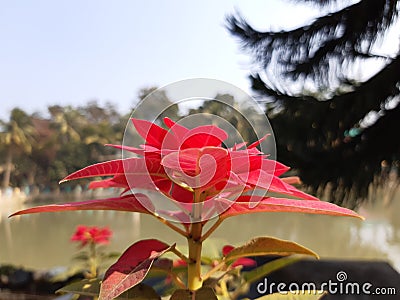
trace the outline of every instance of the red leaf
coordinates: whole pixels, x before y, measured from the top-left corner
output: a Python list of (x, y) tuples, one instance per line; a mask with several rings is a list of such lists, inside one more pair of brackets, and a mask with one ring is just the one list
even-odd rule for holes
[(281, 178), (282, 181), (286, 183), (291, 185), (296, 184), (301, 184), (301, 181), (299, 177), (297, 176), (289, 176), (291, 177), (287, 177)]
[(262, 168), (265, 172), (268, 165), (269, 164), (273, 164), (274, 168), (274, 172), (272, 173), (276, 176), (279, 176), (287, 172), (290, 168), (281, 163), (280, 162), (267, 159), (266, 159), (263, 161)]
[(152, 153), (160, 154), (161, 153), (160, 149), (158, 149), (152, 146), (148, 145), (141, 145), (141, 147), (140, 148), (122, 145), (106, 144), (104, 145), (107, 146), (122, 150), (130, 152), (137, 154), (141, 156), (144, 156), (145, 154)]
[(94, 181), (90, 182), (89, 187), (89, 189), (104, 188), (128, 188), (129, 186), (127, 181), (125, 175), (117, 175), (112, 178), (104, 179), (106, 180)]
[(167, 133), (167, 131), (157, 125), (146, 120), (134, 119), (133, 118), (131, 119), (137, 131), (145, 140), (147, 145), (153, 146), (159, 149), (161, 148), (164, 138)]
[(73, 211), (78, 210), (109, 210), (122, 211), (137, 212), (142, 213), (149, 214), (149, 211), (138, 201), (137, 197), (140, 197), (142, 202), (147, 201), (146, 206), (151, 205), (149, 199), (145, 195), (141, 194), (129, 195), (121, 197), (87, 201), (75, 202), (60, 204), (53, 204), (41, 206), (34, 207), (19, 211), (11, 215), (10, 217), (18, 215), (47, 212)]
[(254, 260), (253, 259), (244, 257), (245, 258), (240, 258), (233, 262), (231, 266), (234, 267), (238, 266), (249, 267), (255, 267), (257, 264), (258, 263)]
[[(217, 126), (209, 125), (200, 126), (192, 129), (189, 129), (175, 122), (168, 118), (164, 118), (164, 123), (172, 130), (170, 131), (174, 136), (176, 141), (180, 149), (195, 148), (200, 148), (210, 146), (220, 146), (222, 142), (228, 138), (228, 136), (226, 132)], [(173, 141), (169, 141), (168, 146)]]
[(203, 188), (211, 186), (216, 182), (226, 177), (229, 171), (230, 161), (228, 152), (226, 149), (218, 147), (206, 147), (202, 148), (193, 148), (182, 150), (178, 152), (174, 152), (167, 155), (163, 158), (161, 164), (171, 170), (170, 177), (175, 179), (178, 184), (182, 183), (192, 188), (202, 187)]
[(95, 182), (90, 184), (90, 188), (103, 187), (130, 187), (151, 189), (155, 189), (155, 185), (152, 183), (159, 179), (163, 179), (167, 178), (163, 168), (160, 164), (160, 158), (157, 154), (157, 157), (141, 158), (132, 158), (108, 161), (88, 166), (69, 175), (60, 182), (71, 180), (99, 176), (114, 176), (113, 178)]
[(260, 169), (246, 173), (238, 174), (239, 178), (243, 180), (247, 184), (253, 185), (253, 186), (262, 188), (269, 191), (278, 193), (289, 194), (288, 190), (282, 181), (277, 177)]
[[(313, 214), (318, 214), (342, 216), (356, 217), (362, 219), (364, 218), (351, 210), (324, 201), (304, 200), (299, 200), (269, 197), (261, 198), (247, 196), (242, 196), (219, 216), (223, 219), (237, 215), (261, 212), (293, 212)], [(232, 202), (225, 202), (214, 201), (215, 205), (221, 206), (223, 208), (228, 206)], [(252, 201), (254, 202), (247, 202)]]
[(204, 126), (200, 126), (190, 130), (186, 134), (184, 138), (183, 144), (181, 145), (181, 149), (194, 148), (199, 148), (203, 147), (212, 146), (216, 147), (221, 146), (221, 143), (229, 137), (226, 132), (218, 127), (211, 125), (206, 125)]
[(166, 126), (170, 128), (170, 131), (168, 133), (165, 138), (164, 145), (167, 146), (162, 148), (177, 149), (178, 149), (180, 145), (183, 141), (185, 137), (190, 130), (187, 128), (175, 122), (168, 118), (164, 118), (164, 122)]
[(286, 194), (289, 195), (294, 196), (301, 199), (309, 200), (320, 201), (320, 199), (308, 194), (304, 192), (299, 190), (290, 184), (286, 182), (287, 181), (283, 178), (281, 179), (286, 188), (289, 190), (290, 194)]
[(262, 143), (270, 134), (267, 134), (260, 139), (253, 143), (249, 146), (248, 145), (248, 149), (251, 149), (256, 147)]
[[(65, 182), (71, 180), (90, 177), (101, 176), (112, 176), (118, 174), (124, 174), (124, 165), (123, 160), (119, 159), (118, 160), (114, 160), (103, 162), (88, 166), (69, 175), (60, 181), (60, 183)], [(136, 159), (138, 158), (133, 158)]]
[(153, 239), (145, 240), (137, 242), (129, 247), (121, 256), (116, 263), (111, 266), (106, 272), (100, 290), (99, 300), (110, 300), (116, 298), (125, 291), (133, 287), (143, 281), (143, 280), (149, 271), (155, 259), (156, 259), (174, 247), (175, 245), (170, 246), (160, 241)]
[(109, 144), (105, 144), (105, 146), (107, 146), (115, 148), (121, 150), (123, 150), (138, 154), (142, 155), (144, 151), (144, 149), (129, 146), (121, 145)]
[(288, 171), (290, 168), (274, 160), (266, 159), (266, 155), (260, 154), (254, 154), (249, 151), (251, 150), (241, 150), (237, 151), (229, 151), (232, 161), (232, 167), (234, 172), (238, 174), (241, 173), (249, 172), (254, 170), (261, 169), (266, 172), (274, 175), (279, 176)]

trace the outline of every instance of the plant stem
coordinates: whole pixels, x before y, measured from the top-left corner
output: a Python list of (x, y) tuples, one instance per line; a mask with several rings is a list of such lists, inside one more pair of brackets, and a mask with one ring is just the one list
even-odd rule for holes
[(202, 225), (199, 221), (199, 223), (193, 223), (191, 230), (191, 235), (188, 239), (189, 256), (188, 271), (188, 289), (194, 291), (202, 287), (201, 270), (201, 256), (202, 244), (201, 239)]
[(90, 244), (90, 277), (92, 278), (96, 278), (97, 276), (97, 265), (96, 248), (96, 244), (92, 242)]
[(189, 262), (189, 258), (177, 249), (174, 246), (171, 250), (171, 252), (172, 252), (176, 255), (181, 259), (187, 263)]
[(209, 229), (202, 237), (201, 240), (202, 242), (210, 236), (219, 226), (223, 221), (220, 217)]
[(214, 273), (218, 271), (227, 264), (226, 263), (223, 259), (220, 263), (219, 263), (205, 274), (203, 277), (203, 280), (205, 280), (211, 277)]
[(154, 215), (158, 220), (172, 229), (178, 233), (185, 237), (188, 237), (188, 235), (185, 231), (174, 225), (167, 220), (157, 215)]
[(179, 276), (173, 273), (174, 272), (169, 272), (169, 277), (170, 275), (172, 279), (176, 284), (178, 286), (182, 289), (186, 289), (186, 287), (184, 283)]
[(192, 212), (193, 212), (193, 219), (194, 223), (191, 224), (190, 234), (187, 239), (188, 243), (189, 252), (188, 273), (188, 290), (194, 291), (202, 287), (201, 268), (201, 262), (202, 240), (202, 233), (203, 225), (200, 220), (201, 220), (201, 203), (204, 199), (203, 198), (205, 197), (197, 188), (194, 192), (194, 204)]

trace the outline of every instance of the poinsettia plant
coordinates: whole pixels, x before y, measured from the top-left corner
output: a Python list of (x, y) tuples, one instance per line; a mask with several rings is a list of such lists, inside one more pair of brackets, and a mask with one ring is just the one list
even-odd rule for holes
[[(110, 177), (90, 183), (90, 188), (123, 188), (120, 197), (97, 200), (40, 206), (20, 211), (13, 215), (18, 215), (34, 213), (79, 210), (113, 210), (149, 214), (187, 239), (188, 253), (181, 252), (175, 244), (168, 244), (156, 239), (135, 241), (105, 273), (101, 283), (93, 281), (67, 287), (62, 291), (94, 296), (99, 288), (99, 299), (106, 300), (122, 297), (128, 298), (141, 295), (145, 298), (159, 299), (154, 291), (144, 286), (142, 282), (161, 273), (165, 274), (164, 284), (171, 286), (163, 291), (173, 299), (214, 299), (221, 298), (234, 299), (246, 291), (248, 285), (280, 267), (294, 262), (304, 255), (318, 257), (314, 252), (296, 243), (269, 237), (255, 237), (240, 247), (224, 246), (220, 258), (207, 258), (202, 255), (203, 244), (225, 219), (238, 215), (265, 212), (292, 212), (355, 217), (360, 218), (355, 212), (320, 200), (292, 186), (300, 180), (295, 177), (279, 178), (290, 168), (271, 159), (257, 148), (266, 137), (248, 146), (242, 143), (228, 147), (223, 144), (228, 137), (227, 133), (217, 126), (209, 125), (189, 129), (165, 117), (165, 128), (145, 120), (131, 119), (136, 130), (144, 139), (145, 144), (138, 147), (109, 145), (134, 154), (130, 157), (100, 163), (86, 167), (64, 178), (61, 182), (91, 177)], [(269, 255), (283, 256), (277, 260), (258, 267), (250, 257)], [(254, 268), (244, 272), (243, 266)], [(176, 260), (170, 260), (171, 254), (176, 256)]]
[(108, 244), (112, 235), (112, 231), (107, 227), (90, 226), (84, 225), (78, 225), (74, 233), (70, 238), (71, 242), (78, 243), (80, 252), (79, 254), (75, 256), (75, 259), (83, 262), (85, 270), (84, 273), (85, 277), (89, 279), (96, 278), (98, 274), (98, 270), (101, 263), (105, 260), (115, 257), (115, 253), (105, 253), (101, 247)]

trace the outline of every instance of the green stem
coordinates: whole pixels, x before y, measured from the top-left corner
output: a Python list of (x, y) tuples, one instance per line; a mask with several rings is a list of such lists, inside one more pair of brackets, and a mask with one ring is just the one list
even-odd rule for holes
[(201, 240), (202, 242), (210, 236), (219, 226), (223, 221), (220, 217), (209, 229), (202, 237)]
[(202, 283), (201, 272), (201, 268), (202, 234), (203, 225), (200, 221), (201, 217), (201, 203), (204, 199), (203, 198), (205, 197), (197, 188), (194, 192), (194, 200), (193, 215), (194, 223), (192, 223), (189, 236), (187, 237), (189, 251), (188, 274), (188, 290), (194, 291), (202, 287)]
[(202, 224), (200, 223), (193, 223), (192, 225), (190, 238), (189, 236), (188, 241), (189, 255), (188, 272), (188, 289), (194, 291), (202, 287), (201, 268), (201, 258), (202, 244), (201, 240)]
[(188, 235), (187, 232), (186, 232), (178, 227), (174, 225), (165, 219), (157, 215), (154, 215), (158, 220), (172, 229), (176, 232), (180, 234), (185, 237), (189, 236)]
[(186, 289), (186, 287), (184, 283), (178, 275), (173, 273), (174, 272), (170, 272), (167, 274), (169, 274), (178, 287), (182, 289)]
[(189, 258), (177, 249), (174, 246), (171, 250), (171, 252), (178, 256), (181, 259), (187, 263), (189, 262)]
[(226, 264), (225, 260), (223, 260), (214, 267), (210, 270), (203, 276), (203, 280), (205, 280), (209, 278), (215, 273), (225, 266)]
[(153, 266), (151, 269), (153, 271), (165, 273), (166, 275), (170, 276), (177, 286), (182, 289), (186, 289), (186, 285), (185, 284), (179, 276), (173, 272), (162, 268), (156, 267)]
[(95, 243), (91, 242), (90, 245), (90, 278), (96, 278), (97, 276), (97, 262), (96, 251), (96, 247)]

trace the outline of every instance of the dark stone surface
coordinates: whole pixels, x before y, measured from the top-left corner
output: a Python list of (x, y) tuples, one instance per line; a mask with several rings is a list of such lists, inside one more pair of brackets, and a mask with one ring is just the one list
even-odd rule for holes
[(54, 295), (55, 291), (68, 284), (84, 278), (83, 274), (76, 274), (61, 281), (56, 281), (52, 280), (53, 275), (51, 270), (44, 272), (33, 271), (9, 265), (0, 266), (0, 292), (6, 291), (16, 293), (15, 295), (21, 294), (32, 295)]
[[(269, 293), (270, 287), (274, 284), (271, 292), (277, 292), (277, 284), (283, 283), (287, 291), (291, 283), (293, 288), (300, 286), (305, 283), (314, 283), (318, 289), (325, 282), (324, 290), (328, 290), (330, 281), (332, 294), (326, 295), (322, 300), (400, 300), (400, 274), (395, 270), (387, 262), (381, 261), (356, 261), (334, 260), (303, 260), (272, 273), (264, 279), (252, 285), (249, 294), (246, 296), (253, 299)], [(385, 288), (387, 292), (395, 293), (395, 295), (377, 295), (378, 289)], [(260, 265), (272, 259), (262, 258), (255, 258)], [(338, 280), (336, 276), (342, 276), (347, 275), (347, 279)], [(262, 292), (266, 288), (267, 292), (260, 294), (257, 290), (257, 285)], [(359, 286), (359, 293), (354, 292)], [(389, 292), (388, 288), (392, 289)]]
[[(252, 285), (249, 292), (246, 297), (253, 299), (260, 297), (271, 292), (277, 292), (277, 288), (278, 284), (285, 284), (287, 291), (290, 284), (296, 284), (300, 287), (305, 283), (314, 283), (317, 288), (320, 288), (323, 283), (328, 284), (331, 282), (333, 287), (338, 289), (337, 293), (325, 296), (322, 300), (400, 300), (400, 274), (390, 266), (387, 262), (381, 261), (355, 261), (333, 260), (304, 260), (272, 273), (264, 279)], [(22, 293), (32, 295), (53, 295), (56, 290), (72, 282), (83, 278), (83, 274), (77, 274), (62, 281), (54, 282), (50, 279), (54, 275), (51, 270), (46, 272), (36, 272), (7, 265), (0, 266), (0, 296), (2, 292), (7, 291), (15, 293)], [(394, 288), (396, 295), (381, 295), (373, 294), (376, 288)], [(274, 258), (256, 257), (259, 266), (267, 262)], [(360, 289), (360, 293), (351, 293), (353, 288), (350, 284), (358, 283)], [(347, 280), (338, 281), (337, 274), (345, 274), (340, 272), (346, 272)], [(366, 286), (371, 293), (370, 295), (362, 291), (362, 287), (369, 283), (370, 287)], [(260, 294), (257, 290), (259, 283), (261, 289), (266, 291)], [(14, 298), (17, 299), (35, 299), (33, 298)], [(342, 284), (342, 293), (340, 290), (340, 281)], [(346, 285), (349, 293), (346, 294)], [(0, 297), (1, 300), (6, 299)], [(12, 294), (16, 296), (19, 294)], [(274, 285), (270, 290), (273, 283)]]

